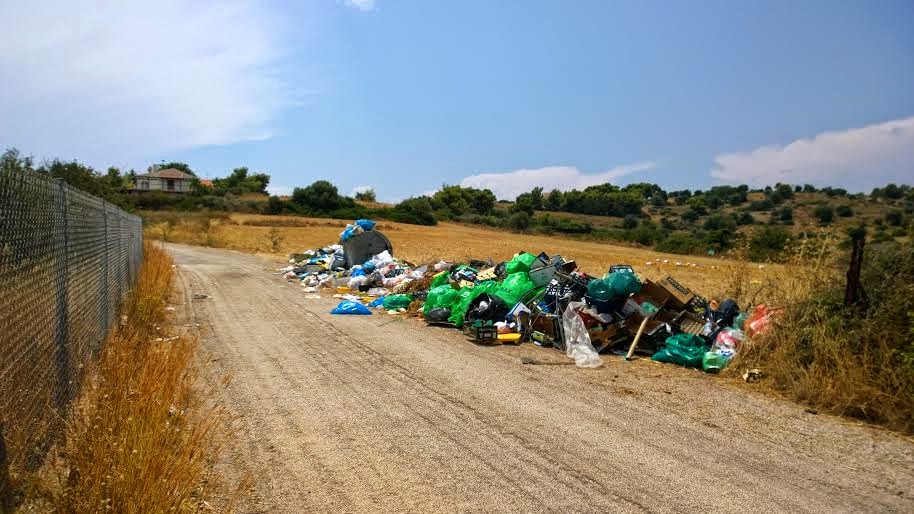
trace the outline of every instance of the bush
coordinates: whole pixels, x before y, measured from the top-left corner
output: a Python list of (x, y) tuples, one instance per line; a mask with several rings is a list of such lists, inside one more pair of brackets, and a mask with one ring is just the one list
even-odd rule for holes
[(736, 357), (730, 368), (735, 374), (756, 367), (764, 370), (772, 385), (791, 394), (797, 399), (829, 413), (859, 418), (905, 432), (914, 432), (914, 327), (914, 252), (909, 244), (869, 244), (865, 249), (861, 280), (867, 294), (867, 302), (848, 307), (843, 304), (846, 262), (828, 256), (820, 263), (799, 253), (791, 263), (796, 272), (780, 275), (768, 285), (771, 303), (784, 306), (770, 331), (756, 337)]
[(674, 232), (657, 244), (656, 250), (663, 252), (679, 254), (694, 254), (702, 252), (703, 248), (703, 244), (700, 240), (685, 232)]
[(826, 225), (832, 223), (834, 219), (835, 212), (832, 206), (828, 205), (819, 205), (814, 208), (813, 214), (817, 218), (821, 224)]
[(524, 211), (519, 211), (512, 214), (507, 221), (507, 225), (512, 231), (519, 232), (529, 229), (532, 223), (530, 215)]
[(683, 213), (681, 217), (684, 222), (691, 223), (697, 221), (700, 216), (699, 212), (691, 208)]
[(376, 202), (376, 192), (372, 189), (368, 189), (363, 191), (359, 191), (355, 193), (355, 199), (361, 201), (372, 202)]
[(623, 229), (629, 230), (633, 229), (638, 226), (639, 220), (637, 216), (629, 214), (624, 217), (622, 225)]
[(853, 209), (848, 205), (844, 204), (836, 207), (835, 212), (840, 217), (852, 217), (854, 213)]
[(759, 201), (754, 201), (749, 203), (748, 210), (755, 212), (762, 211), (766, 211), (770, 210), (774, 207), (774, 203), (770, 200), (766, 198), (766, 199)]
[(903, 213), (898, 210), (891, 210), (885, 214), (885, 220), (888, 225), (897, 227), (903, 225), (904, 217)]
[(410, 198), (401, 202), (387, 212), (386, 216), (389, 220), (405, 223), (421, 225), (436, 225), (437, 221), (433, 213), (431, 202), (428, 197), (419, 197), (417, 198)]
[(319, 180), (304, 188), (296, 188), (293, 190), (292, 201), (306, 212), (310, 213), (321, 214), (341, 208), (355, 206), (351, 199), (339, 195), (337, 188), (331, 182), (324, 180)]
[(546, 232), (554, 232), (584, 234), (591, 233), (594, 227), (588, 222), (578, 222), (570, 219), (559, 217), (554, 217), (547, 214), (533, 219), (533, 222), (536, 227)]
[(779, 221), (784, 222), (789, 222), (793, 221), (793, 209), (787, 206), (784, 206), (773, 213), (775, 218)]
[(754, 233), (749, 242), (749, 258), (755, 261), (774, 260), (779, 259), (787, 243), (790, 238), (790, 234), (785, 229), (778, 227), (766, 226)]
[(737, 225), (742, 226), (747, 225), (751, 225), (755, 223), (755, 218), (748, 212), (743, 212), (736, 216), (736, 221)]

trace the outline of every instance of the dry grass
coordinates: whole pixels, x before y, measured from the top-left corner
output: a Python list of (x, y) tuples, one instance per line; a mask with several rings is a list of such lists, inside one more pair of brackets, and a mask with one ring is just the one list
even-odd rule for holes
[[(762, 292), (771, 306), (779, 309), (771, 331), (752, 338), (751, 344), (738, 354), (728, 369), (729, 375), (737, 375), (749, 368), (760, 368), (772, 387), (819, 410), (882, 424), (892, 429), (910, 433), (914, 432), (914, 343), (911, 339), (911, 297), (914, 291), (911, 281), (912, 261), (910, 247), (903, 247), (879, 264), (868, 260), (869, 270), (864, 270), (864, 283), (870, 294), (870, 305), (865, 308), (846, 308), (842, 305), (846, 251), (838, 250), (833, 239), (827, 237), (819, 240), (801, 241), (793, 248), (787, 267), (790, 271), (756, 284), (748, 284), (738, 272), (732, 274), (729, 287), (738, 297), (749, 298)], [(888, 271), (885, 266), (896, 266)]]
[(51, 457), (45, 469), (41, 492), (55, 511), (63, 512), (184, 512), (200, 510), (216, 483), (210, 469), (225, 437), (225, 417), (218, 407), (205, 402), (197, 387), (196, 372), (193, 362), (197, 341), (188, 337), (167, 337), (166, 301), (171, 290), (172, 276), (172, 258), (154, 244), (146, 242), (145, 257), (134, 293), (126, 301), (122, 312), (125, 320), (110, 336), (96, 366), (88, 372), (83, 392), (68, 418), (65, 443)]

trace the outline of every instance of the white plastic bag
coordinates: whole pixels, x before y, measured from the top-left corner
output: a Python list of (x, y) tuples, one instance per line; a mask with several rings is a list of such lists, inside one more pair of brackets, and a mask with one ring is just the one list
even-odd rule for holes
[(355, 290), (364, 285), (368, 282), (368, 277), (364, 275), (361, 276), (351, 277), (349, 281), (348, 286), (350, 289)]
[(565, 310), (563, 314), (563, 324), (564, 338), (567, 356), (574, 359), (577, 367), (587, 368), (602, 367), (602, 362), (598, 354), (592, 345), (588, 332), (583, 321), (577, 312), (577, 308), (583, 308), (582, 302), (571, 302)]

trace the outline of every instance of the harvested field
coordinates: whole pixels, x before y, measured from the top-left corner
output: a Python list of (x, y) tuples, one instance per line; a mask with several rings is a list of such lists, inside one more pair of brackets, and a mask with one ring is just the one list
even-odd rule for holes
[[(610, 265), (624, 263), (633, 265), (637, 271), (652, 279), (671, 274), (694, 290), (706, 295), (720, 295), (732, 271), (729, 260), (719, 257), (703, 257), (665, 254), (641, 248), (620, 246), (556, 236), (511, 233), (478, 226), (443, 223), (433, 226), (412, 225), (381, 221), (377, 228), (389, 236), (398, 257), (414, 262), (423, 262), (435, 259), (491, 258), (497, 261), (510, 259), (515, 253), (524, 250), (536, 253), (540, 251), (555, 252), (576, 260), (582, 269), (592, 274), (603, 274)], [(336, 241), (348, 221), (284, 216), (233, 214), (219, 220), (215, 235), (207, 234), (214, 244), (206, 245), (272, 255), (269, 232), (274, 226), (282, 236), (281, 252), (288, 253), (323, 246)], [(204, 245), (196, 224), (179, 221), (169, 235), (171, 241)], [(768, 273), (776, 272), (780, 267), (768, 265), (763, 269), (753, 266), (746, 270), (760, 280)], [(147, 236), (160, 238), (155, 215), (145, 215), (148, 221)]]

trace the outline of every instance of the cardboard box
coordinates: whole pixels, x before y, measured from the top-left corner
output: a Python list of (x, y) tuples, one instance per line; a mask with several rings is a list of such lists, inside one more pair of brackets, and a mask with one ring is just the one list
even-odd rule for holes
[(684, 308), (691, 300), (695, 298), (695, 294), (689, 289), (678, 282), (670, 276), (668, 276), (657, 282), (657, 285), (665, 290), (670, 296), (669, 306), (678, 309)]

